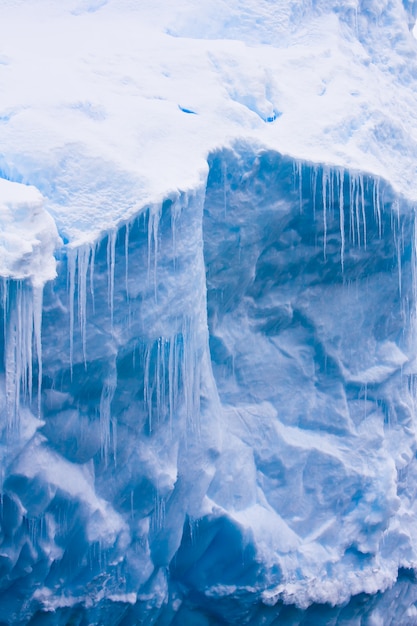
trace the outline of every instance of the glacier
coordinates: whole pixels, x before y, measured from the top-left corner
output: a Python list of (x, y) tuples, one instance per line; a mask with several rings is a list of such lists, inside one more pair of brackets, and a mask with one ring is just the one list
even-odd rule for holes
[(416, 428), (417, 358), (417, 158), (415, 2), (262, 1), (183, 0), (175, 5), (127, 0), (0, 1), (0, 315), (2, 322), (0, 380), (0, 625), (69, 624), (135, 625), (308, 624), (417, 625), (417, 432)]

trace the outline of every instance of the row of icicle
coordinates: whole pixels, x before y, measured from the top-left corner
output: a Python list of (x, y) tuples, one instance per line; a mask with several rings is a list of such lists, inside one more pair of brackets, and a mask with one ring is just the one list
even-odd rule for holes
[[(17, 423), (20, 401), (32, 403), (33, 354), (36, 354), (38, 373), (38, 415), (41, 409), (42, 360), (41, 337), (42, 307), (42, 289), (33, 287), (28, 282), (2, 279), (0, 283), (2, 308), (4, 312), (4, 338), (7, 415), (10, 426)], [(294, 177), (298, 182), (300, 209), (302, 213), (307, 199), (303, 189), (306, 177), (302, 169), (308, 167), (309, 175), (308, 181), (315, 216), (317, 208), (316, 195), (321, 192), (322, 200), (320, 208), (323, 214), (323, 254), (326, 259), (329, 215), (338, 207), (340, 238), (340, 260), (343, 273), (345, 263), (346, 231), (352, 244), (359, 248), (367, 246), (367, 216), (366, 195), (372, 199), (374, 219), (377, 226), (378, 236), (382, 238), (382, 215), (384, 204), (379, 179), (371, 179), (359, 173), (351, 173), (341, 168), (303, 166), (303, 162), (294, 162)], [(67, 247), (69, 330), (69, 368), (73, 370), (75, 321), (77, 316), (81, 341), (83, 362), (87, 367), (87, 299), (90, 298), (93, 312), (95, 307), (94, 286), (95, 258), (99, 243), (82, 245), (77, 248)], [(160, 338), (156, 342), (155, 364), (151, 366), (151, 347), (145, 357), (144, 372), (145, 386), (144, 403), (147, 408), (150, 430), (157, 414), (161, 414), (161, 407), (167, 405), (171, 421), (174, 404), (173, 395), (178, 383), (176, 370), (180, 367), (176, 345), (177, 338)], [(157, 297), (157, 280), (159, 233), (159, 224), (162, 210), (160, 206), (154, 206), (134, 220), (147, 219), (147, 266), (146, 271), (148, 283), (153, 282), (155, 301)], [(107, 296), (111, 329), (114, 323), (114, 305), (117, 232), (112, 230), (107, 236)], [(100, 413), (103, 424), (103, 446), (108, 451), (110, 443), (110, 409), (116, 382), (113, 380), (104, 384), (100, 406)], [(183, 347), (182, 364), (184, 378), (191, 377), (193, 389), (184, 394), (190, 404), (187, 414), (192, 412), (195, 401), (195, 377), (191, 373), (197, 361), (188, 349)], [(126, 302), (129, 303), (129, 233), (134, 222), (125, 225), (124, 253)], [(164, 369), (168, 361), (169, 399), (165, 399), (165, 383), (159, 382), (155, 388), (156, 400), (152, 401), (151, 390), (152, 367), (155, 377), (162, 381), (166, 375)], [(176, 247), (175, 223), (181, 208), (175, 201), (171, 206), (172, 246)], [(394, 233), (397, 238), (399, 283), (401, 291), (401, 250), (404, 243), (397, 228)], [(398, 204), (392, 203), (392, 216), (399, 220)], [(183, 328), (183, 336), (190, 338), (190, 329)]]
[[(327, 247), (329, 213), (338, 205), (339, 211), (339, 227), (341, 243), (340, 255), (342, 270), (344, 270), (346, 241), (346, 224), (349, 228), (349, 238), (351, 243), (359, 248), (363, 247), (366, 251), (367, 241), (366, 194), (369, 178), (360, 173), (352, 173), (342, 168), (332, 168), (328, 166), (308, 166), (309, 174), (307, 179), (313, 203), (313, 213), (315, 217), (317, 209), (316, 196), (320, 190), (322, 198), (321, 209), (323, 213), (323, 254), (326, 259)], [(372, 200), (374, 215), (377, 224), (378, 236), (382, 238), (382, 219), (383, 199), (380, 184), (380, 179), (372, 179)], [(305, 200), (303, 192), (303, 163), (298, 161), (294, 163), (294, 178), (298, 186), (300, 211), (303, 212)], [(346, 211), (345, 194), (347, 190), (348, 208)]]

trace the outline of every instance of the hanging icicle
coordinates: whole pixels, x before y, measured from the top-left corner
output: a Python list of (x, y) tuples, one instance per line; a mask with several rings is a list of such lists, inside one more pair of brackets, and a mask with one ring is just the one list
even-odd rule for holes
[(94, 244), (91, 246), (90, 269), (90, 273), (89, 277), (90, 281), (90, 292), (92, 305), (93, 315), (95, 312), (95, 306), (94, 283), (94, 277), (95, 263), (96, 249), (98, 244)]
[(175, 201), (171, 205), (171, 226), (172, 238), (173, 260), (173, 264), (174, 270), (176, 269), (177, 253), (177, 242), (176, 238), (177, 234), (177, 224), (181, 214), (183, 207), (182, 203), (183, 201), (182, 196)]
[(147, 346), (145, 349), (144, 364), (144, 406), (148, 416), (148, 422), (149, 434), (153, 433), (152, 432), (152, 389), (150, 381), (150, 369), (151, 351), (151, 347)]
[[(114, 366), (108, 377), (104, 382), (100, 399), (99, 413), (100, 419), (100, 429), (101, 449), (102, 457), (107, 466), (108, 462), (112, 435), (115, 442), (116, 434), (116, 424), (114, 419), (112, 419), (111, 409), (111, 405), (116, 389), (116, 367)], [(116, 462), (116, 449), (114, 445), (113, 450), (115, 464)]]
[(78, 316), (82, 342), (82, 349), (84, 364), (87, 368), (86, 330), (87, 316), (86, 308), (87, 310), (87, 275), (91, 253), (91, 249), (89, 245), (83, 245), (78, 250), (77, 258), (78, 292)]
[(115, 251), (117, 234), (116, 231), (111, 231), (108, 236), (107, 251), (107, 261), (108, 283), (108, 303), (110, 311), (110, 318), (111, 328), (113, 328), (114, 314), (114, 289), (115, 267)]
[(149, 209), (148, 214), (148, 259), (147, 272), (148, 282), (150, 285), (151, 279), (152, 251), (153, 253), (153, 282), (155, 303), (157, 300), (157, 276), (158, 254), (159, 228), (159, 224), (161, 213), (161, 206)]
[(345, 241), (345, 230), (344, 207), (344, 171), (342, 167), (339, 171), (339, 222), (340, 226), (341, 246), (341, 253), (340, 251), (341, 259), (341, 263), (342, 273), (343, 275), (344, 269)]
[(316, 216), (316, 202), (317, 186), (317, 182), (318, 170), (317, 166), (314, 166), (312, 176), (312, 186), (313, 206), (313, 220), (315, 220)]
[(299, 204), (299, 205), (300, 214), (303, 213), (303, 199), (302, 184), (303, 186), (302, 177), (302, 163), (301, 161), (297, 161), (298, 186)]
[(39, 417), (41, 410), (42, 363), (41, 333), (42, 317), (43, 286), (39, 285), (34, 286), (26, 281), (1, 279), (1, 297), (3, 312), (4, 355), (6, 405), (7, 423), (9, 429), (14, 430), (19, 427), (19, 413), (21, 404), (31, 404), (33, 391), (33, 363), (35, 350), (38, 370), (37, 399), (37, 412)]
[(360, 191), (361, 210), (363, 226), (363, 236), (364, 248), (366, 251), (367, 245), (367, 228), (366, 221), (365, 202), (365, 198), (364, 185), (363, 176), (361, 173), (359, 176), (359, 185), (358, 194)]
[(375, 203), (377, 215), (378, 226), (378, 230), (379, 238), (381, 238), (382, 234), (382, 226), (381, 211), (380, 190), (380, 182), (378, 178), (374, 186), (375, 194)]
[(125, 264), (125, 283), (126, 297), (128, 303), (129, 301), (129, 287), (128, 283), (129, 277), (129, 238), (130, 226), (128, 222), (125, 227), (125, 240), (124, 244)]
[(351, 173), (349, 171), (348, 175), (349, 189), (349, 238), (352, 245), (355, 245), (355, 229), (354, 206), (354, 179)]
[(69, 290), (68, 298), (69, 302), (69, 320), (70, 324), (69, 333), (69, 342), (70, 346), (69, 351), (70, 371), (71, 381), (73, 374), (74, 342), (74, 310), (75, 288), (77, 257), (77, 251), (71, 248), (67, 249), (67, 266)]
[(323, 254), (325, 261), (326, 259), (327, 234), (327, 194), (328, 174), (328, 170), (325, 168), (323, 168), (322, 177), (322, 187), (323, 209)]
[(42, 350), (42, 320), (43, 298), (43, 287), (33, 287), (33, 318), (34, 340), (36, 349), (38, 369), (37, 403), (37, 410), (38, 418), (41, 418), (41, 404), (42, 382), (43, 373)]

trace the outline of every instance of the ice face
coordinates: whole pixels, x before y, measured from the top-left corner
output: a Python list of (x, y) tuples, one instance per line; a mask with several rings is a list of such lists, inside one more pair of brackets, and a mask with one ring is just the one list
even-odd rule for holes
[[(367, 579), (368, 591), (377, 581), (386, 586), (390, 559), (379, 560), (397, 544), (396, 533), (413, 534), (396, 515), (407, 487), (399, 479), (413, 456), (414, 378), (412, 360), (414, 326), (413, 295), (413, 218), (383, 182), (359, 174), (296, 163), (266, 152), (245, 165), (222, 154), (213, 160), (207, 191), (204, 222), (208, 318), (213, 369), (230, 437), (224, 439), (227, 462), (219, 466), (208, 495), (250, 528), (267, 564), (274, 545), (279, 566), (275, 599), (294, 597), (296, 602), (325, 601), (327, 592), (345, 595), (347, 571), (360, 569)], [(239, 479), (235, 484), (230, 474), (234, 462)], [(358, 593), (357, 579), (351, 580), (351, 592)], [(411, 434), (407, 444), (398, 431)], [(252, 480), (256, 487), (252, 492), (247, 486)], [(264, 511), (258, 511), (260, 501), (264, 502)], [(294, 550), (299, 555), (293, 563)]]
[[(415, 563), (414, 505), (415, 447), (415, 230), (413, 209), (384, 182), (363, 173), (302, 162), (242, 143), (211, 155), (207, 182), (192, 194), (176, 193), (160, 204), (146, 206), (136, 218), (105, 235), (97, 244), (63, 248), (57, 267), (58, 277), (43, 288), (42, 331), (30, 284), (11, 280), (3, 284), (5, 379), (2, 394), (2, 604), (6, 623), (28, 622), (38, 609), (47, 621), (49, 610), (65, 622), (71, 611), (90, 620), (133, 624), (145, 619), (153, 623), (208, 623), (221, 619), (243, 623), (285, 615), (284, 603), (314, 611), (315, 603), (341, 604), (360, 593), (374, 594), (390, 586)], [(410, 611), (414, 601), (411, 583), (400, 577), (397, 584), (405, 587), (403, 611)], [(376, 600), (369, 605), (372, 616), (382, 609)], [(41, 337), (41, 360), (36, 357)]]

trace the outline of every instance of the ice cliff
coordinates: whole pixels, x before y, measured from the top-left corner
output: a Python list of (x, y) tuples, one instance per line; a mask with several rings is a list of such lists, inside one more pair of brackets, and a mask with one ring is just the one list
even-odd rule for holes
[(412, 34), (417, 8), (416, 2), (232, 2), (184, 0), (170, 8), (164, 2), (96, 1), (0, 0), (0, 303), (2, 323), (0, 385), (0, 624), (210, 625), (225, 624), (417, 624), (417, 466), (416, 395), (417, 201), (416, 42)]

